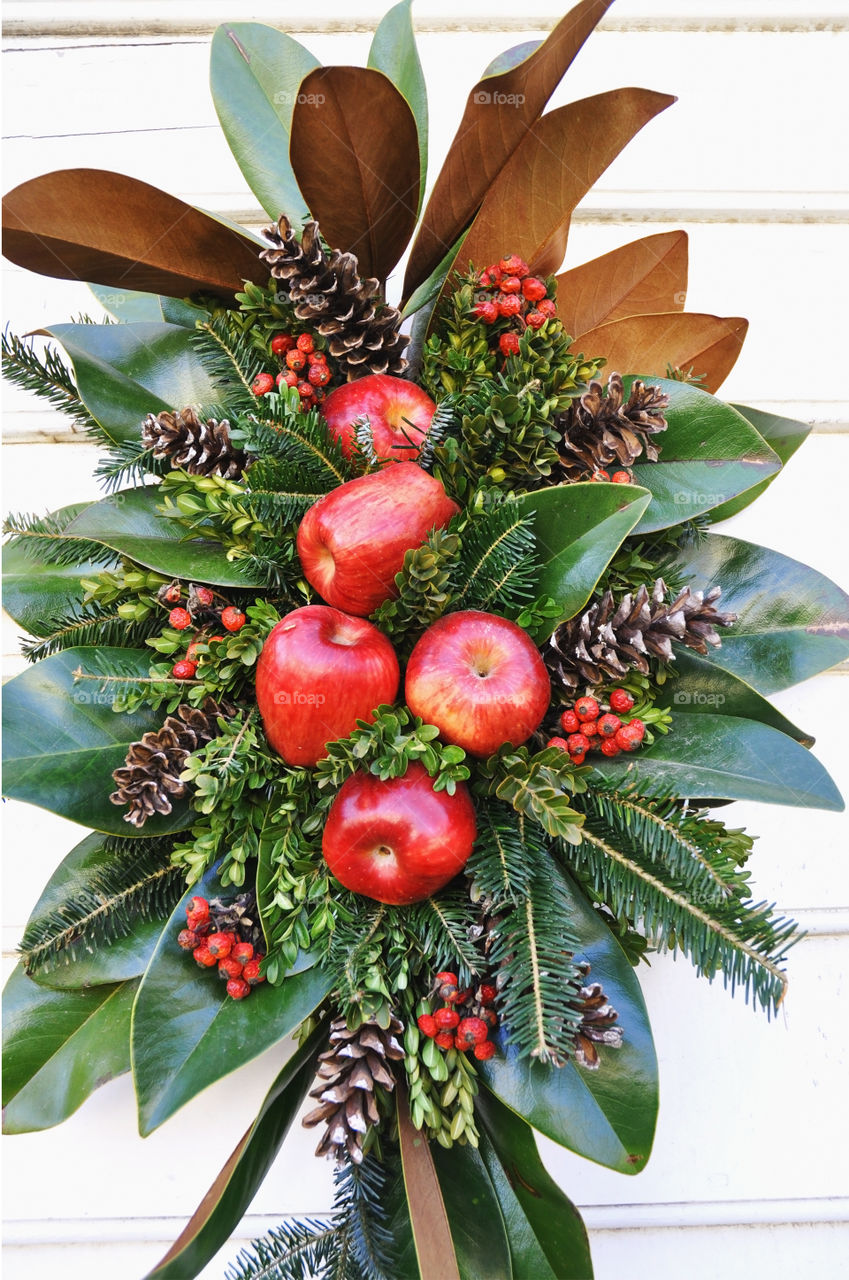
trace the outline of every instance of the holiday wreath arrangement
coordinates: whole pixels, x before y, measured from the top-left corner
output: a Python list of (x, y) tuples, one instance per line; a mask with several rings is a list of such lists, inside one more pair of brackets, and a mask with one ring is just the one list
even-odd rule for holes
[[(102, 446), (102, 501), (7, 521), (6, 607), (26, 631), (29, 668), (6, 687), (5, 790), (92, 830), (62, 861), (31, 916), (6, 994), (5, 1129), (38, 1130), (62, 1121), (102, 1082), (132, 1069), (144, 1134), (235, 1065), (278, 1045), (281, 1068), (253, 1125), (153, 1277), (194, 1277), (234, 1231), (308, 1093), (319, 1153), (336, 1159), (333, 1217), (287, 1223), (238, 1258), (232, 1277), (591, 1277), (584, 1224), (539, 1160), (533, 1130), (623, 1174), (639, 1172), (649, 1155), (657, 1111), (657, 1062), (635, 970), (649, 950), (675, 950), (770, 1014), (780, 1004), (795, 926), (752, 898), (746, 865), (753, 838), (715, 814), (736, 798), (837, 809), (842, 801), (804, 736), (765, 697), (844, 658), (848, 601), (830, 581), (786, 557), (710, 529), (757, 498), (805, 437), (805, 426), (714, 397), (740, 349), (746, 322), (684, 312), (686, 236), (652, 235), (560, 275), (571, 211), (616, 154), (671, 98), (645, 89), (618, 89), (542, 114), (551, 94), (608, 3), (582, 0), (543, 42), (506, 51), (472, 89), (458, 133), (423, 213), (428, 107), (406, 0), (380, 22), (366, 67), (322, 67), (291, 37), (254, 23), (221, 27), (212, 44), (212, 90), (227, 142), (273, 224), (257, 237), (125, 176), (90, 169), (55, 172), (19, 186), (3, 203), (7, 256), (42, 274), (88, 280), (116, 322), (57, 324), (46, 332), (66, 353), (6, 334), (6, 374), (52, 403)], [(385, 300), (385, 282), (416, 230), (398, 310)]]

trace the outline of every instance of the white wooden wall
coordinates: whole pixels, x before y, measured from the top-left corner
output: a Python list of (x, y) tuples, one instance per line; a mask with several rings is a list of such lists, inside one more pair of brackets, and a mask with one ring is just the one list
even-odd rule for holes
[[(845, 314), (849, 277), (846, 66), (849, 58), (849, 4), (840, 0), (620, 0), (570, 72), (561, 101), (629, 83), (675, 92), (681, 101), (647, 128), (607, 173), (574, 219), (568, 261), (574, 265), (642, 234), (684, 225), (691, 235), (691, 309), (751, 318), (749, 339), (724, 391), (730, 397), (812, 421), (815, 434), (761, 502), (734, 521), (734, 532), (809, 562), (846, 584), (847, 371)], [(694, 978), (687, 964), (659, 957), (643, 975), (661, 1062), (661, 1114), (654, 1156), (645, 1174), (628, 1180), (544, 1144), (544, 1157), (591, 1227), (598, 1280), (677, 1274), (696, 1280), (849, 1276), (847, 1131), (849, 867), (846, 817), (744, 805), (736, 815), (762, 836), (753, 860), (757, 891), (800, 919), (809, 936), (792, 954), (790, 995), (776, 1025)], [(256, 225), (261, 215), (219, 133), (207, 86), (208, 40), (217, 21), (257, 18), (298, 33), (324, 63), (365, 61), (370, 31), (389, 0), (268, 0), (240, 5), (233, 0), (6, 0), (6, 188), (49, 169), (78, 165), (113, 168), (157, 184), (192, 202)], [(173, 1239), (249, 1122), (279, 1064), (273, 1051), (210, 1090), (144, 1143), (136, 1136), (129, 1078), (105, 1087), (59, 1130), (6, 1140), (6, 1267), (9, 1280), (93, 1280), (140, 1275)], [(445, 153), (469, 86), (496, 52), (549, 28), (568, 0), (416, 0), (422, 54), (431, 92), (433, 160)], [(36, 510), (93, 497), (93, 450), (24, 396), (8, 394), (5, 456), (6, 506)], [(82, 834), (64, 820), (8, 804), (3, 948), (8, 968), (24, 919), (52, 868)], [(258, 1195), (238, 1234), (247, 1239), (289, 1213), (319, 1213), (330, 1205), (328, 1170), (311, 1157), (312, 1137), (297, 1131)], [(782, 711), (817, 734), (817, 752), (848, 794), (846, 672), (837, 671), (777, 697)], [(84, 287), (32, 277), (7, 266), (5, 314), (17, 332), (95, 308)], [(3, 652), (14, 652), (16, 631), (7, 621)], [(229, 1246), (203, 1276), (221, 1276)]]

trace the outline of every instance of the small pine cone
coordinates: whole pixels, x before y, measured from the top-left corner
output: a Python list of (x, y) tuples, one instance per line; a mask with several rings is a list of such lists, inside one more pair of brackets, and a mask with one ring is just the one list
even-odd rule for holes
[(359, 277), (357, 257), (335, 250), (328, 253), (322, 246), (317, 222), (306, 222), (299, 242), (284, 214), (275, 225), (263, 231), (271, 246), (259, 255), (270, 265), (272, 276), (282, 281), (293, 305), (296, 318), (311, 327), (328, 340), (328, 352), (349, 382), (369, 374), (401, 374), (407, 365), (402, 353), (409, 339), (399, 334), (401, 319), (398, 310), (384, 304), (378, 280)]
[(404, 1051), (398, 1038), (404, 1025), (393, 1015), (389, 1029), (383, 1030), (376, 1022), (366, 1021), (355, 1032), (349, 1029), (344, 1018), (335, 1019), (331, 1025), (330, 1047), (319, 1056), (318, 1083), (309, 1094), (321, 1104), (303, 1118), (303, 1127), (327, 1126), (315, 1151), (317, 1156), (334, 1155), (339, 1163), (347, 1158), (357, 1164), (363, 1161), (365, 1138), (370, 1128), (378, 1123), (380, 1118), (375, 1093), (378, 1085), (390, 1093), (395, 1088), (395, 1078), (389, 1063), (403, 1060)]
[(568, 480), (579, 480), (598, 470), (605, 470), (613, 466), (628, 468), (643, 454), (650, 461), (657, 461), (660, 452), (650, 437), (666, 430), (667, 424), (664, 412), (668, 405), (668, 396), (656, 387), (646, 387), (639, 379), (633, 382), (628, 400), (624, 403), (623, 378), (617, 373), (611, 373), (605, 393), (599, 381), (591, 381), (587, 390), (557, 422), (564, 433), (559, 448), (562, 471)]
[(618, 605), (610, 589), (582, 614), (560, 625), (550, 638), (545, 657), (555, 683), (568, 692), (574, 691), (580, 684), (593, 685), (610, 680), (621, 680), (631, 669), (647, 675), (651, 656), (668, 663), (674, 660), (673, 642), (678, 642), (702, 654), (708, 653), (708, 645), (720, 648), (721, 640), (716, 628), (731, 626), (737, 615), (720, 613), (714, 607), (722, 592), (717, 585), (705, 593), (685, 587), (671, 603), (665, 603), (668, 592), (663, 579), (657, 579), (650, 595), (644, 584), (636, 592), (624, 595)]
[[(582, 1019), (576, 1034), (575, 1060), (586, 1069), (597, 1070), (600, 1060), (596, 1044), (601, 1043), (613, 1048), (621, 1048), (623, 1040), (623, 1029), (616, 1025), (618, 1014), (609, 1003), (600, 983), (596, 982), (580, 989), (580, 1009)], [(585, 978), (589, 972), (588, 964), (585, 968)]]
[(233, 446), (230, 436), (228, 422), (213, 419), (203, 422), (192, 408), (188, 407), (180, 412), (163, 412), (157, 415), (149, 414), (142, 423), (142, 442), (145, 448), (151, 448), (156, 459), (168, 458), (173, 467), (184, 468), (189, 474), (206, 476), (212, 474), (228, 479), (240, 479), (246, 464), (245, 454)]
[(128, 807), (124, 820), (140, 828), (153, 813), (171, 814), (173, 800), (184, 797), (188, 788), (180, 778), (187, 756), (217, 735), (216, 721), (218, 717), (232, 715), (235, 709), (228, 703), (220, 705), (208, 698), (201, 709), (181, 704), (175, 714), (168, 717), (159, 731), (146, 733), (129, 747), (124, 765), (114, 771), (112, 776), (117, 788), (110, 796), (111, 803)]

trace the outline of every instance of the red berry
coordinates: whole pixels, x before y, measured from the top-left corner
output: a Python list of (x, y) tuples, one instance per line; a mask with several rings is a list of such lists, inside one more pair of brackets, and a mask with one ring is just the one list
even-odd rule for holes
[(206, 942), (206, 945), (210, 952), (218, 959), (226, 958), (231, 953), (233, 942), (232, 944), (231, 934), (219, 931), (210, 935)]
[(458, 1049), (465, 1051), (485, 1041), (488, 1037), (488, 1026), (482, 1019), (475, 1017), (468, 1017), (461, 1020), (457, 1027), (455, 1044)]
[(502, 354), (506, 357), (512, 354), (518, 353), (520, 348), (518, 335), (514, 333), (503, 333), (499, 339), (499, 347)]
[(317, 362), (310, 365), (308, 376), (308, 380), (311, 385), (321, 387), (326, 385), (331, 380), (331, 374), (326, 364)]
[(588, 739), (598, 735), (599, 732), (598, 721), (592, 720), (581, 722), (581, 731)]
[(522, 309), (522, 303), (520, 299), (516, 294), (504, 293), (503, 292), (496, 295), (496, 301), (497, 311), (499, 315), (506, 318), (518, 315)]
[(615, 743), (624, 751), (635, 751), (640, 747), (642, 739), (640, 735), (628, 726), (624, 726), (617, 731), (614, 739)]
[(546, 742), (546, 749), (551, 748), (555, 748), (562, 751), (568, 751), (568, 746), (567, 742), (562, 736), (554, 736)]
[(254, 958), (254, 946), (249, 942), (242, 941), (237, 943), (233, 948), (230, 955), (241, 964), (245, 964)]
[(207, 607), (213, 604), (214, 598), (214, 593), (209, 587), (201, 585), (195, 587), (195, 596), (200, 604)]
[(171, 627), (177, 630), (184, 630), (191, 625), (192, 621), (191, 614), (184, 608), (178, 607), (171, 610), (169, 614), (169, 623)]
[(448, 984), (456, 987), (458, 984), (458, 978), (455, 973), (448, 971), (441, 971), (434, 976), (434, 984)]
[(187, 915), (192, 914), (199, 918), (208, 919), (210, 914), (209, 902), (204, 898), (200, 896), (194, 896), (189, 902), (186, 909)]
[(286, 353), (286, 364), (290, 370), (299, 371), (303, 369), (307, 363), (306, 357), (304, 353), (296, 348), (295, 348)]
[(484, 301), (476, 304), (473, 309), (473, 313), (484, 323), (488, 325), (493, 323), (497, 320), (499, 312), (495, 303), (491, 301)]
[(560, 724), (563, 730), (567, 733), (577, 732), (580, 727), (580, 721), (574, 711), (570, 709), (563, 712), (560, 718)]
[(277, 383), (278, 387), (285, 385), (289, 387), (297, 385), (298, 380), (298, 376), (293, 370), (288, 370), (277, 375)]
[(271, 352), (278, 356), (285, 355), (295, 344), (294, 338), (288, 334), (282, 333), (274, 336), (271, 340)]
[(608, 713), (601, 716), (598, 721), (598, 731), (601, 736), (606, 739), (613, 738), (618, 730), (621, 728), (621, 721), (618, 716)]
[(538, 311), (542, 313), (547, 319), (556, 316), (557, 309), (554, 301), (550, 299), (546, 298), (540, 301), (537, 306)]
[(492, 1005), (496, 999), (497, 993), (496, 987), (490, 984), (483, 984), (479, 988), (477, 994), (479, 1002), (486, 1006)]
[(165, 602), (171, 604), (176, 604), (181, 600), (182, 591), (180, 583), (175, 581), (168, 585), (161, 593), (161, 599)]
[(522, 283), (518, 276), (514, 275), (510, 275), (503, 278), (501, 282), (501, 289), (504, 293), (513, 294), (518, 294), (522, 287)]
[(429, 1038), (434, 1038), (438, 1032), (438, 1027), (433, 1014), (422, 1014), (417, 1019), (417, 1024), (420, 1031)]
[(435, 1011), (434, 1018), (436, 1025), (440, 1031), (446, 1031), (455, 1029), (458, 1025), (460, 1021), (460, 1015), (453, 1009), (446, 1008)]
[(490, 282), (494, 285), (498, 285), (500, 282), (503, 274), (501, 266), (497, 264), (492, 264), (486, 268), (485, 274), (490, 278)]
[(455, 1038), (452, 1032), (444, 1031), (438, 1033), (435, 1037), (435, 1042), (442, 1050), (448, 1050), (454, 1047), (455, 1043)]
[(528, 275), (529, 268), (526, 262), (517, 255), (513, 254), (506, 257), (502, 258), (497, 269), (501, 272), (514, 276), (523, 277)]
[(203, 944), (193, 949), (193, 956), (197, 963), (202, 967), (213, 967), (217, 962), (217, 958), (214, 953), (210, 951), (207, 945)]
[(315, 350), (308, 353), (308, 361), (311, 366), (315, 364), (327, 365), (327, 357), (326, 352)]
[(540, 329), (545, 323), (547, 318), (543, 313), (538, 310), (531, 310), (525, 317), (525, 321), (528, 327), (534, 330)]
[(172, 668), (172, 676), (178, 680), (190, 679), (194, 678), (197, 668), (197, 663), (187, 658), (176, 662)]
[(251, 384), (251, 390), (255, 396), (259, 397), (267, 394), (273, 390), (275, 385), (275, 379), (270, 373), (259, 373)]
[(219, 977), (226, 980), (242, 977), (242, 965), (236, 960), (231, 955), (218, 961), (218, 969)]
[(617, 713), (627, 713), (634, 705), (634, 698), (623, 688), (617, 688), (612, 691), (609, 700), (611, 710)]
[(589, 739), (581, 732), (570, 735), (567, 740), (567, 749), (571, 755), (584, 754), (589, 748)]
[(242, 612), (233, 606), (228, 606), (222, 611), (221, 618), (222, 625), (229, 631), (235, 632), (241, 629), (244, 625), (246, 621), (246, 615)]
[(177, 937), (178, 946), (186, 950), (192, 950), (199, 945), (199, 941), (198, 934), (192, 929), (185, 929), (180, 931)]
[(305, 354), (311, 353), (314, 349), (314, 339), (312, 335), (307, 332), (298, 336), (296, 344), (298, 350)]
[(610, 757), (614, 757), (620, 753), (620, 748), (614, 739), (604, 739), (601, 744), (601, 750), (604, 755)]
[(645, 725), (643, 721), (639, 719), (633, 719), (628, 722), (627, 727), (639, 735), (639, 741), (641, 742), (645, 736)]
[(521, 289), (524, 297), (528, 300), (534, 302), (538, 302), (546, 297), (547, 293), (547, 288), (544, 282), (538, 278), (534, 277), (528, 277), (522, 281)]
[(580, 765), (584, 763), (585, 759), (585, 753), (579, 753), (571, 756), (571, 761), (573, 765)]
[(600, 712), (600, 708), (596, 698), (589, 696), (584, 696), (576, 701), (574, 709), (579, 721), (594, 720), (598, 718)]
[(494, 1056), (496, 1049), (495, 1045), (491, 1040), (487, 1040), (475, 1045), (473, 1052), (476, 1059), (480, 1061), (486, 1061)]
[(613, 473), (611, 477), (612, 483), (621, 484), (631, 484), (633, 479), (629, 472), (624, 470), (618, 470)]
[(197, 663), (198, 659), (198, 648), (206, 642), (202, 639), (194, 639), (188, 646), (186, 654), (186, 660), (193, 663)]
[(592, 482), (610, 482), (610, 475), (605, 469), (596, 469), (592, 474), (590, 478)]
[(249, 984), (241, 978), (238, 977), (228, 980), (226, 990), (228, 995), (235, 1000), (239, 1000), (246, 997), (250, 994), (251, 988)]
[(265, 977), (260, 970), (260, 966), (263, 956), (257, 956), (243, 965), (242, 975), (245, 980), (252, 986), (265, 981)]
[(302, 400), (311, 401), (314, 397), (315, 392), (311, 383), (305, 380), (302, 380), (297, 382), (297, 389)]

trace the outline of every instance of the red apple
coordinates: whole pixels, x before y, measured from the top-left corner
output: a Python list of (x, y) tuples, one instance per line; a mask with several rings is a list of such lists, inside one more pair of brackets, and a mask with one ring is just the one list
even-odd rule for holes
[(433, 782), (421, 762), (413, 762), (403, 777), (382, 780), (366, 772), (355, 772), (342, 786), (329, 811), (323, 834), (323, 854), (331, 872), (347, 889), (388, 904), (404, 904), (422, 900), (439, 890), (461, 871), (470, 855), (476, 835), (475, 809), (467, 788), (459, 783), (453, 796), (433, 789)]
[(327, 754), (326, 743), (350, 735), (359, 719), (373, 721), (373, 708), (395, 700), (400, 676), (398, 661), (388, 638), (369, 622), (321, 605), (301, 607), (288, 614), (274, 627), (264, 645), (256, 669), (256, 698), (268, 741), (288, 765), (311, 766)]
[(334, 438), (338, 440), (346, 457), (351, 457), (355, 450), (354, 422), (364, 414), (369, 420), (373, 445), (378, 458), (385, 462), (413, 461), (417, 458), (428, 431), (436, 406), (432, 399), (415, 383), (405, 379), (377, 373), (348, 383), (333, 390), (325, 399), (321, 411)]
[(551, 697), (550, 679), (538, 650), (525, 631), (509, 620), (480, 611), (464, 611), (446, 615), (426, 631), (412, 651), (406, 674), (406, 700), (410, 710), (427, 722), (437, 726), (444, 741), (461, 746), (473, 756), (487, 757), (506, 741), (519, 746), (533, 733), (543, 719)]
[(393, 580), (402, 567), (406, 550), (419, 546), (432, 529), (444, 527), (460, 508), (447, 496), (440, 482), (412, 462), (406, 462), (348, 481), (320, 499), (305, 513), (298, 530), (296, 544), (305, 577), (327, 603), (354, 615), (367, 616), (383, 602), (398, 593)]

